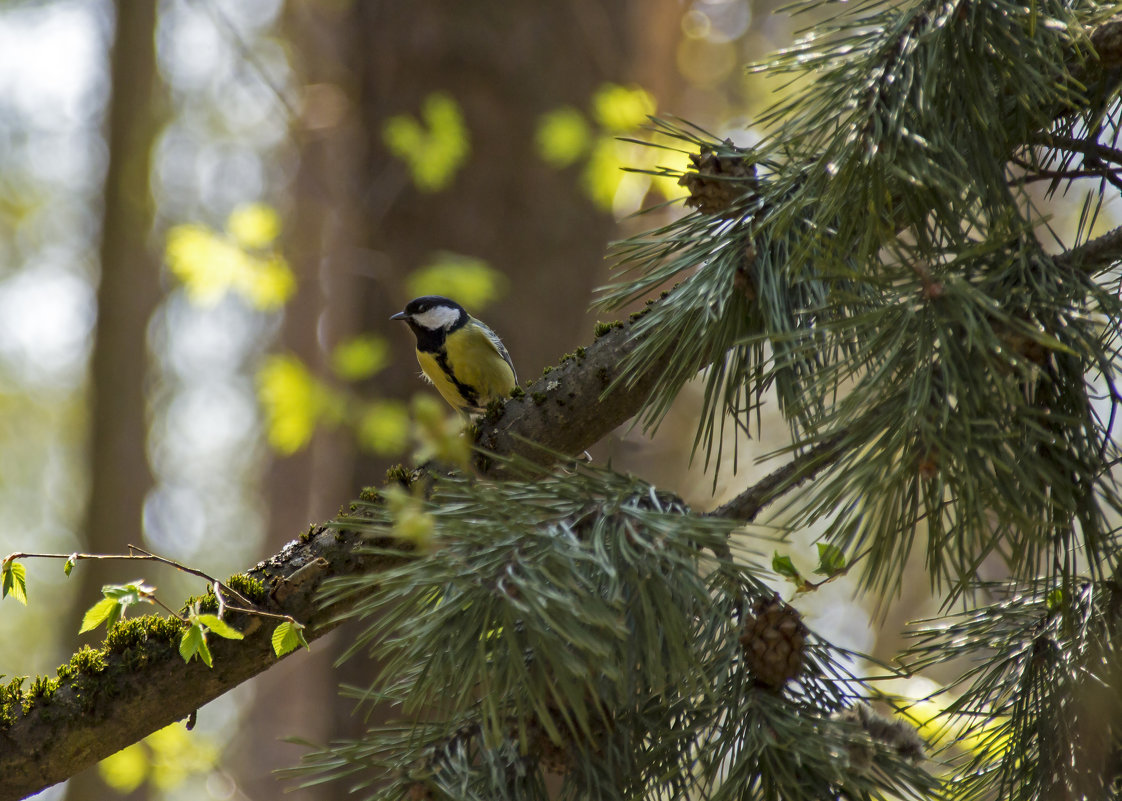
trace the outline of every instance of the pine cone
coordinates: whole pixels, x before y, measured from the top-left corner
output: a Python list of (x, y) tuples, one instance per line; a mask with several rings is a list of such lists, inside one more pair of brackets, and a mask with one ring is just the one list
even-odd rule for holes
[(743, 633), (739, 637), (747, 665), (758, 684), (777, 692), (786, 681), (798, 676), (802, 669), (806, 638), (808, 631), (798, 612), (775, 595), (770, 598), (759, 598), (753, 603), (750, 614), (745, 620)]
[(725, 211), (748, 190), (755, 187), (756, 172), (754, 165), (748, 162), (747, 158), (733, 148), (731, 141), (725, 141), (727, 145), (735, 154), (719, 155), (711, 150), (704, 150), (697, 154), (690, 154), (690, 160), (697, 171), (683, 174), (677, 183), (688, 189), (691, 196), (685, 202), (707, 214), (718, 214)]
[[(894, 750), (901, 756), (913, 762), (923, 761), (925, 754), (925, 743), (914, 727), (904, 719), (887, 717), (877, 713), (867, 704), (859, 703), (854, 706), (836, 713), (832, 717), (836, 720), (859, 726), (874, 741)], [(850, 764), (861, 770), (867, 770), (873, 766), (875, 753), (869, 741), (854, 738), (846, 745)]]
[(557, 744), (552, 741), (544, 728), (535, 721), (529, 725), (529, 750), (531, 755), (536, 758), (538, 763), (546, 772), (561, 775), (567, 774), (573, 767), (571, 755), (568, 748), (561, 744)]

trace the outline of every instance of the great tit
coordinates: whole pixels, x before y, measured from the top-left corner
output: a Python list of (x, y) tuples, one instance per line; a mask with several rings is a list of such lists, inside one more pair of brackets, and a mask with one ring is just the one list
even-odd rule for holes
[(517, 384), (516, 373), (508, 353), (498, 336), (486, 325), (471, 316), (457, 303), (442, 296), (423, 296), (410, 301), (403, 310), (389, 319), (406, 321), (416, 338), (416, 356), (424, 375), (435, 387), (445, 400), (457, 410), (468, 412), (481, 411), (491, 400), (505, 398)]

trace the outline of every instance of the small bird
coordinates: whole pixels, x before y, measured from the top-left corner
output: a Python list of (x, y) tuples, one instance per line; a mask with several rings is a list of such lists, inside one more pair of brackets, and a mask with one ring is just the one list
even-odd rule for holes
[(469, 315), (463, 307), (454, 301), (440, 296), (422, 296), (409, 301), (404, 310), (389, 318), (406, 322), (416, 337), (416, 355), (424, 375), (453, 408), (465, 412), (480, 412), (490, 401), (505, 398), (517, 384), (516, 373), (508, 353), (498, 336), (485, 324)]

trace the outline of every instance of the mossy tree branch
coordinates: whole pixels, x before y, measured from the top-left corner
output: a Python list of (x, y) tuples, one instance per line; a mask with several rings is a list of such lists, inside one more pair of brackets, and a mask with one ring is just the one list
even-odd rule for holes
[[(13, 709), (8, 694), (4, 698), (10, 720), (0, 724), (0, 800), (14, 801), (65, 779), (152, 732), (191, 715), (196, 709), (276, 663), (267, 626), (255, 615), (230, 614), (229, 621), (247, 634), (244, 641), (218, 640), (211, 643), (215, 666), (210, 670), (197, 659), (186, 665), (178, 653), (178, 624), (171, 628), (152, 617), (129, 620), (126, 635), (116, 631), (96, 657), (85, 652), (61, 670), (57, 685), (44, 690), (42, 679), (23, 692), (27, 710)], [(320, 527), (249, 572), (271, 588), (266, 611), (306, 622), (309, 641), (333, 629), (332, 610), (319, 609), (314, 598), (323, 580), (335, 575), (382, 569), (391, 558), (360, 556), (354, 551), (360, 535)]]
[[(245, 641), (214, 641), (214, 669), (181, 660), (174, 642), (159, 625), (130, 624), (131, 638), (112, 638), (99, 657), (76, 660), (54, 686), (39, 681), (27, 709), (11, 709), (11, 720), (0, 720), (0, 801), (22, 798), (60, 781), (167, 724), (188, 717), (194, 710), (271, 666), (276, 661), (267, 632), (258, 619), (235, 615), (231, 621), (247, 633)], [(638, 344), (630, 323), (612, 329), (540, 380), (481, 424), (478, 440), (482, 448), (498, 456), (522, 456), (546, 467), (558, 454), (575, 456), (638, 413), (666, 364), (652, 366), (643, 374), (619, 381), (618, 366)], [(270, 587), (269, 611), (305, 622), (309, 641), (326, 633), (333, 627), (333, 612), (316, 606), (315, 594), (326, 578), (382, 569), (394, 558), (359, 555), (357, 534), (320, 527), (249, 572)], [(713, 514), (750, 520), (761, 507), (809, 478), (838, 457), (838, 443), (831, 439), (812, 446)], [(1092, 269), (1122, 261), (1122, 233), (1116, 230), (1060, 256)], [(1104, 51), (1099, 72), (1118, 66), (1120, 23), (1109, 23), (1093, 41)], [(477, 465), (483, 474), (498, 478), (502, 469), (498, 461), (483, 459)]]
[[(268, 628), (255, 616), (234, 614), (229, 621), (247, 634), (243, 641), (212, 641), (213, 670), (196, 660), (186, 665), (178, 653), (177, 639), (159, 636), (157, 627), (121, 642), (111, 639), (94, 671), (60, 669), (67, 676), (48, 692), (25, 693), (28, 710), (13, 709), (10, 723), (0, 718), (0, 801), (14, 801), (61, 781), (164, 726), (187, 717), (203, 705), (275, 664)], [(646, 397), (653, 375), (605, 391), (617, 376), (617, 364), (633, 346), (630, 323), (615, 326), (581, 352), (540, 379), (481, 428), (480, 440), (495, 456), (521, 456), (544, 465), (559, 454), (577, 454), (634, 415)], [(316, 590), (330, 577), (383, 569), (392, 558), (373, 558), (355, 552), (362, 538), (354, 533), (321, 526), (248, 572), (271, 589), (266, 611), (304, 622), (309, 642), (333, 629), (333, 611), (316, 607)], [(492, 477), (500, 473), (496, 461), (482, 460), (481, 470)], [(529, 445), (528, 439), (542, 443), (549, 451)]]
[[(579, 349), (541, 377), (521, 396), (508, 401), (498, 415), (484, 417), (476, 441), (484, 451), (502, 457), (518, 457), (546, 467), (559, 455), (577, 456), (637, 413), (647, 398), (661, 370), (655, 367), (643, 374), (622, 379), (618, 368), (639, 342), (633, 335), (634, 321), (614, 325), (588, 347)], [(502, 477), (504, 464), (483, 456), (477, 459), (477, 468), (488, 477)]]

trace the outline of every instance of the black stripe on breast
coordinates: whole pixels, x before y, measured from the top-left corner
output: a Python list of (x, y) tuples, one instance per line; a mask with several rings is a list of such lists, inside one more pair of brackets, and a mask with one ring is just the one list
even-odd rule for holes
[(441, 350), (432, 354), (445, 375), (455, 386), (468, 405), (474, 407), (478, 407), (478, 394), (476, 390), (468, 385), (463, 383), (456, 377), (447, 360), (447, 351)]

